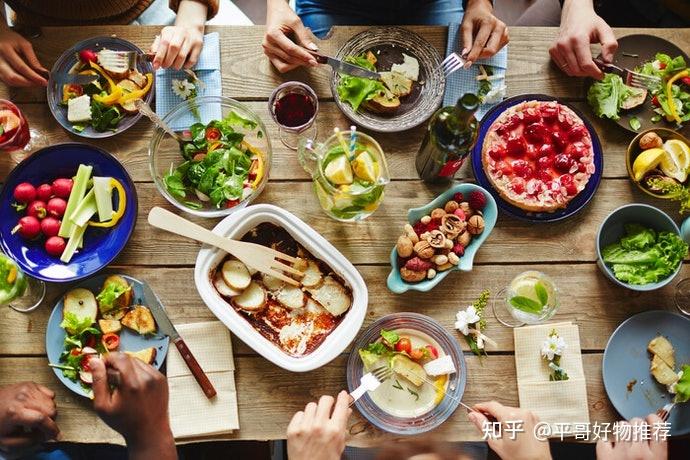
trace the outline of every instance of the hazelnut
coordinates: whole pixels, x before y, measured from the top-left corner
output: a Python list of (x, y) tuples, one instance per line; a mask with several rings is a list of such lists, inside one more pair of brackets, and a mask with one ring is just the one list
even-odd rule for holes
[(464, 248), (468, 246), (471, 240), (471, 236), (469, 232), (467, 231), (462, 232), (456, 241), (459, 244)]
[(434, 230), (430, 232), (427, 238), (427, 243), (434, 248), (445, 248), (445, 242), (446, 238), (442, 232), (438, 230)]
[(398, 255), (401, 257), (406, 258), (411, 256), (413, 251), (414, 244), (412, 242), (409, 237), (405, 236), (399, 236), (396, 247)]
[(436, 219), (440, 220), (441, 219), (446, 215), (446, 211), (444, 209), (440, 208), (437, 208), (433, 210), (430, 215), (431, 219)]
[(423, 259), (429, 259), (434, 256), (435, 252), (434, 248), (426, 241), (422, 240), (415, 244), (413, 250), (415, 254), (419, 257)]
[(431, 260), (437, 265), (443, 265), (447, 263), (448, 263), (449, 259), (448, 256), (444, 255), (440, 254), (442, 255), (437, 255)]
[(430, 217), (432, 216), (425, 215), (427, 216), (423, 216), (420, 221), (421, 221), (422, 224), (426, 224), (425, 225), (430, 223), (432, 218)]
[(458, 255), (453, 252), (450, 252), (447, 256), (448, 262), (454, 265), (458, 265), (460, 260)]
[(427, 277), (427, 271), (415, 271), (405, 268), (407, 267), (401, 267), (400, 272), (401, 278), (406, 282), (412, 283), (421, 281)]
[(475, 213), (474, 209), (472, 209), (468, 202), (461, 202), (459, 205), (459, 209), (463, 211), (464, 214), (467, 219), (473, 215), (475, 214)]
[(453, 241), (451, 239), (447, 238), (445, 242), (445, 248), (448, 249), (452, 249), (454, 245)]
[(403, 226), (404, 235), (408, 237), (413, 244), (416, 244), (419, 240), (419, 238), (413, 227), (409, 224), (405, 224), (404, 228)]
[(439, 271), (445, 271), (453, 267), (454, 265), (448, 262), (448, 263), (436, 267), (436, 270)]
[(429, 268), (427, 272), (427, 278), (429, 279), (433, 279), (436, 275), (436, 270), (433, 269), (433, 268)]
[(653, 132), (648, 132), (641, 137), (639, 141), (639, 145), (641, 149), (645, 150), (655, 148), (659, 148), (663, 146), (663, 142), (661, 138), (657, 133)]
[(454, 213), (454, 211), (458, 209), (459, 205), (457, 201), (452, 200), (447, 202), (444, 208), (444, 209), (446, 213), (450, 214)]
[(483, 217), (478, 215), (474, 215), (468, 220), (467, 229), (470, 234), (474, 235), (478, 235), (482, 233), (485, 225)]

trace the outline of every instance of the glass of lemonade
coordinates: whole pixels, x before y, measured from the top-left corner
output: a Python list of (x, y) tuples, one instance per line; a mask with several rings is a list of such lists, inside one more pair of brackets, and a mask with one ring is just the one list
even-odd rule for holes
[(555, 313), (559, 305), (558, 290), (552, 279), (542, 272), (531, 270), (517, 275), (496, 297), (493, 304), (494, 313), (499, 322), (509, 327), (517, 327), (527, 324), (538, 324), (549, 320)]
[(298, 150), (300, 162), (306, 171), (312, 175), (314, 191), (323, 210), (334, 219), (342, 221), (358, 221), (367, 217), (377, 210), (384, 197), (384, 187), (390, 180), (388, 168), (384, 154), (378, 142), (368, 135), (352, 130), (335, 133), (322, 144), (317, 145), (309, 140), (302, 140)]
[(41, 303), (45, 296), (46, 288), (43, 281), (26, 276), (13, 260), (1, 253), (0, 254), (0, 306), (8, 306), (13, 309), (20, 312), (30, 312), (37, 308)]

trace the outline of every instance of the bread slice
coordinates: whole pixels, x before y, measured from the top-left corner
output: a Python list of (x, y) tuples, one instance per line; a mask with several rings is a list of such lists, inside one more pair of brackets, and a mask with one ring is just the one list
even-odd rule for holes
[(103, 334), (114, 333), (119, 333), (122, 328), (122, 323), (118, 320), (105, 319), (101, 319), (97, 322)]
[(232, 304), (239, 309), (249, 312), (257, 312), (263, 309), (267, 303), (266, 301), (267, 297), (266, 292), (263, 286), (257, 282), (251, 281), (248, 287), (239, 295), (231, 299)]
[[(116, 298), (113, 305), (119, 309), (127, 309), (131, 304), (134, 296), (133, 290), (126, 279), (118, 275), (111, 275), (105, 279), (101, 291), (105, 290), (110, 284), (115, 284), (125, 289), (123, 293)], [(108, 311), (106, 306), (99, 304), (99, 308), (102, 314), (105, 314), (104, 310)]]
[(397, 111), (401, 104), (399, 98), (394, 95), (389, 91), (381, 92), (371, 99), (364, 102), (363, 104), (366, 109), (372, 112), (376, 113), (389, 114)]
[(413, 81), (405, 76), (403, 73), (392, 71), (387, 72), (380, 72), (381, 80), (383, 83), (390, 91), (393, 95), (399, 98), (407, 96), (411, 93)]
[(326, 276), (320, 286), (316, 288), (307, 288), (307, 292), (311, 294), (312, 299), (317, 302), (330, 313), (334, 316), (339, 316), (346, 312), (350, 307), (352, 302), (352, 298), (343, 285), (330, 276)]
[(659, 355), (654, 355), (651, 361), (650, 367), (650, 371), (656, 380), (660, 383), (664, 385), (670, 385), (676, 382), (679, 378), (675, 371), (670, 367), (668, 365), (665, 361), (661, 359)]
[(126, 351), (124, 353), (133, 358), (138, 359), (143, 362), (150, 365), (154, 362), (156, 357), (157, 351), (155, 347), (150, 347), (136, 352)]
[(141, 305), (137, 305), (130, 311), (126, 314), (122, 320), (122, 325), (131, 329), (142, 335), (156, 333), (156, 324), (149, 308)]
[[(63, 299), (63, 316), (69, 313), (75, 315), (78, 319), (83, 320), (87, 318), (91, 320), (91, 323), (97, 322), (96, 321), (98, 310), (96, 299), (92, 292), (90, 290), (82, 288), (76, 288), (66, 293)], [(69, 334), (76, 332), (68, 330)]]
[(675, 351), (672, 344), (663, 336), (659, 335), (651, 340), (648, 344), (648, 351), (654, 355), (657, 356), (664, 362), (672, 369), (676, 368), (675, 367)]
[(365, 56), (367, 61), (374, 66), (377, 64), (377, 58), (372, 51), (367, 51), (366, 55)]

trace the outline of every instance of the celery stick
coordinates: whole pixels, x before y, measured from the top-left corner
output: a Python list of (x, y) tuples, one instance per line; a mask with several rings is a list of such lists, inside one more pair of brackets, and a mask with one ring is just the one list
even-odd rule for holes
[(63, 263), (69, 263), (75, 252), (79, 244), (83, 237), (88, 225), (78, 226), (73, 224), (69, 237), (67, 244), (60, 259)]
[(97, 207), (94, 189), (93, 187), (78, 205), (74, 211), (69, 217), (69, 218), (75, 226), (84, 226), (88, 221), (97, 211)]
[(100, 222), (108, 221), (112, 219), (113, 211), (111, 177), (99, 177), (93, 176), (93, 191), (95, 192), (95, 196), (98, 212), (98, 217)]
[[(86, 193), (86, 187), (92, 172), (92, 166), (81, 164), (78, 169), (75, 179), (68, 201), (65, 212), (65, 216), (70, 216), (84, 197)], [(58, 233), (58, 235), (64, 238), (69, 236), (72, 230), (73, 223), (69, 218), (64, 218)]]

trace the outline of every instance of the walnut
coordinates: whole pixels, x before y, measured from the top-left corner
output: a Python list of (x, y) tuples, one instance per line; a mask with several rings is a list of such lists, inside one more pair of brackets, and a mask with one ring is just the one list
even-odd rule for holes
[(414, 245), (410, 238), (406, 236), (400, 236), (397, 241), (396, 248), (399, 256), (405, 258), (412, 256)]
[(410, 259), (405, 263), (405, 268), (415, 271), (425, 271), (434, 266), (431, 263), (431, 262), (424, 260), (418, 257), (414, 257)]
[(460, 207), (459, 206), (458, 202), (452, 200), (447, 202), (444, 208), (444, 209), (446, 213), (451, 214), (456, 210)]
[(419, 257), (423, 259), (430, 259), (435, 253), (434, 248), (430, 245), (428, 241), (422, 240), (415, 244), (413, 250), (415, 254)]
[(404, 228), (403, 226), (404, 235), (408, 237), (413, 244), (415, 244), (419, 241), (419, 237), (412, 226), (413, 225), (407, 224), (405, 224)]
[(427, 238), (427, 243), (434, 248), (445, 248), (445, 242), (446, 238), (442, 232), (438, 230), (434, 230), (430, 232)]
[(466, 224), (461, 218), (454, 214), (446, 214), (442, 219), (440, 229), (445, 235), (448, 239), (455, 239), (465, 228)]
[(460, 260), (459, 257), (456, 253), (452, 252), (450, 252), (447, 257), (449, 263), (453, 264), (454, 265), (458, 265)]
[(456, 240), (458, 244), (459, 244), (464, 248), (468, 246), (471, 240), (471, 236), (469, 232), (467, 231), (463, 231)]
[(427, 271), (415, 271), (405, 268), (407, 267), (401, 267), (400, 272), (401, 278), (406, 282), (410, 283), (417, 282), (424, 280), (427, 276)]
[(639, 141), (639, 145), (641, 149), (645, 150), (653, 148), (658, 148), (662, 147), (663, 143), (662, 139), (657, 133), (653, 132), (648, 132), (641, 137)]
[(478, 235), (482, 233), (485, 225), (483, 217), (478, 215), (474, 215), (468, 220), (467, 229), (470, 234), (474, 235)]
[(429, 268), (427, 272), (427, 278), (429, 279), (433, 279), (436, 275), (436, 270), (433, 269), (433, 268)]
[(440, 254), (433, 257), (432, 260), (435, 264), (440, 266), (446, 264), (449, 260), (448, 256)]
[(435, 208), (431, 213), (430, 215), (431, 219), (436, 219), (440, 220), (441, 219), (446, 215), (446, 211), (444, 209), (440, 208)]

